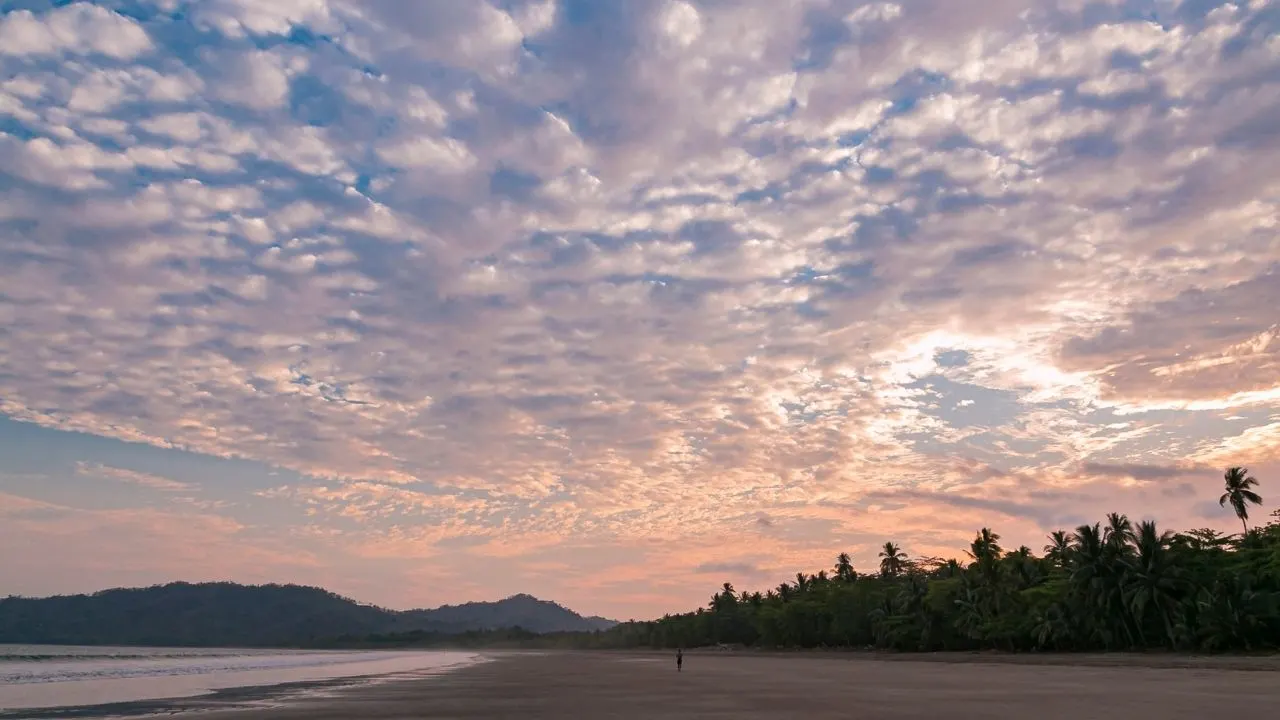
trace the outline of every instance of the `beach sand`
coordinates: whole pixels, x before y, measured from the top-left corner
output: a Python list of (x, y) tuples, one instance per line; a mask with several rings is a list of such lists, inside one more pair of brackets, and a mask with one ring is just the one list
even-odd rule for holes
[[(422, 718), (619, 718), (960, 718), (1053, 720), (1122, 717), (1156, 718), (1273, 717), (1280, 700), (1276, 659), (1171, 661), (1188, 667), (1134, 667), (1125, 658), (1007, 661), (962, 656), (919, 660), (829, 655), (686, 654), (684, 672), (677, 674), (673, 656), (599, 653), (494, 654), (490, 661), (437, 677), (346, 689), (336, 695), (274, 709), (201, 714), (204, 720), (364, 720)], [(1170, 664), (1134, 659), (1147, 665)]]

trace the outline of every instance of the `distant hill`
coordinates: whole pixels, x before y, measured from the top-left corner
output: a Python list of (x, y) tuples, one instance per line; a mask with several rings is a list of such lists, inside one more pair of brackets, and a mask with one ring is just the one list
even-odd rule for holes
[(613, 627), (617, 622), (597, 617), (584, 617), (554, 602), (540, 600), (528, 594), (518, 594), (502, 600), (491, 602), (472, 602), (459, 605), (447, 605), (436, 609), (410, 611), (401, 614), (412, 622), (420, 621), (447, 632), (460, 632), (470, 630), (486, 630), (517, 627), (539, 633), (603, 630)]
[(160, 645), (165, 646), (288, 646), (321, 644), (336, 637), (420, 631), (447, 634), (517, 627), (537, 633), (605, 630), (617, 623), (600, 618), (585, 618), (557, 604), (524, 594), (493, 602), (476, 602), (430, 610), (394, 611), (362, 604), (319, 588), (291, 585), (248, 586), (232, 583), (174, 583), (146, 588), (105, 590), (94, 594), (40, 598), (11, 597), (0, 600), (0, 643)]

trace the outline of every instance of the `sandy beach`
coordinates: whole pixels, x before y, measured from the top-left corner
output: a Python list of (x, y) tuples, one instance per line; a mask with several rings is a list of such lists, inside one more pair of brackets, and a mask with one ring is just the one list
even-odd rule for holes
[(201, 715), (219, 720), (376, 720), (382, 718), (767, 718), (887, 718), (1082, 719), (1120, 716), (1199, 719), (1240, 715), (1270, 716), (1280, 699), (1275, 658), (1176, 660), (1187, 667), (1135, 667), (1119, 658), (1065, 660), (1024, 662), (959, 657), (924, 660), (863, 658), (846, 656), (756, 656), (731, 654), (688, 654), (682, 674), (669, 656), (593, 653), (497, 654), (490, 661), (439, 677), (344, 690), (334, 695), (275, 709)]

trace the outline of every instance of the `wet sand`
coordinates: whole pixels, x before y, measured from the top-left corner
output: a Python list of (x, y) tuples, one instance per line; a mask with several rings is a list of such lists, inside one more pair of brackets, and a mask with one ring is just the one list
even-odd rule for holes
[(200, 714), (206, 720), (365, 720), (419, 718), (621, 718), (955, 718), (1063, 720), (1111, 717), (1196, 718), (1273, 715), (1280, 700), (1276, 658), (1178, 661), (1191, 667), (1134, 667), (1123, 656), (1092, 660), (1086, 657), (1024, 662), (968, 656), (948, 656), (919, 660), (850, 656), (795, 655), (791, 656), (715, 653), (686, 655), (684, 672), (678, 674), (671, 656), (596, 653), (494, 654), (493, 660), (438, 677), (347, 689), (334, 695), (275, 709)]

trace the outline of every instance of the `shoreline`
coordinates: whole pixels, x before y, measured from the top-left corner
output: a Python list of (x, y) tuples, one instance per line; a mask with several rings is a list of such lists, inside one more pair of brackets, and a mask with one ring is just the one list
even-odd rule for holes
[(160, 715), (176, 715), (198, 712), (250, 709), (256, 706), (268, 708), (286, 703), (292, 699), (301, 699), (312, 692), (332, 689), (337, 690), (358, 686), (364, 681), (381, 677), (376, 675), (279, 684), (225, 688), (193, 696), (138, 700), (92, 705), (5, 710), (0, 707), (0, 720), (45, 720), (57, 718), (142, 717)]
[(424, 681), (488, 662), (491, 658), (485, 653), (470, 653), (468, 659), (452, 664), (415, 670), (370, 673), (310, 680), (301, 680), (217, 688), (198, 694), (128, 700), (106, 703), (20, 708), (0, 708), (0, 720), (50, 720), (60, 718), (132, 718), (226, 711), (239, 712), (258, 709), (274, 709), (350, 690), (375, 687), (389, 683)]
[[(222, 689), (200, 696), (84, 706), (0, 711), (0, 720), (35, 720), (148, 717), (196, 714), (211, 720), (273, 720), (289, 718), (378, 718), (382, 709), (392, 708), (391, 718), (407, 706), (432, 708), (436, 700), (447, 701), (448, 717), (503, 717), (489, 706), (502, 700), (500, 687), (514, 684), (532, 700), (554, 702), (565, 692), (555, 686), (569, 679), (602, 675), (598, 685), (581, 691), (595, 693), (637, 683), (637, 676), (652, 674), (659, 681), (647, 696), (659, 697), (673, 676), (681, 682), (692, 676), (703, 682), (710, 669), (722, 677), (763, 671), (773, 683), (786, 678), (799, 685), (814, 675), (855, 678), (862, 676), (919, 677), (957, 678), (990, 673), (979, 666), (1001, 665), (1000, 674), (1038, 676), (1037, 685), (1057, 685), (1066, 678), (1126, 673), (1150, 682), (1165, 679), (1179, 686), (1185, 677), (1237, 678), (1259, 672), (1280, 672), (1280, 655), (1220, 656), (1117, 654), (897, 653), (854, 651), (758, 651), (699, 648), (687, 651), (685, 672), (676, 674), (671, 651), (567, 651), (507, 650), (476, 653), (473, 662), (447, 669)], [(514, 715), (510, 717), (571, 717), (558, 714)], [(1270, 702), (1280, 702), (1279, 690)], [(476, 712), (460, 712), (473, 706)]]
[[(1215, 654), (1162, 650), (1142, 651), (1049, 652), (992, 650), (904, 651), (839, 647), (801, 649), (703, 646), (682, 649), (686, 655), (740, 657), (817, 658), (895, 662), (959, 663), (1101, 667), (1120, 666), (1175, 669), (1198, 668), (1251, 671), (1280, 671), (1280, 650), (1219, 653)], [(676, 648), (545, 648), (501, 646), (480, 647), (461, 645), (328, 647), (270, 646), (139, 646), (110, 644), (75, 646), (70, 647), (108, 648), (171, 649), (175, 651), (246, 651), (268, 653), (342, 653), (365, 652), (390, 653), (463, 653), (477, 657), (560, 654), (616, 656), (673, 656)], [(280, 683), (287, 686), (379, 677), (392, 673), (374, 673), (360, 676)], [(24, 643), (31, 647), (64, 647), (58, 644)], [(212, 693), (233, 692), (239, 688), (223, 688)], [(10, 711), (0, 708), (0, 720)]]

